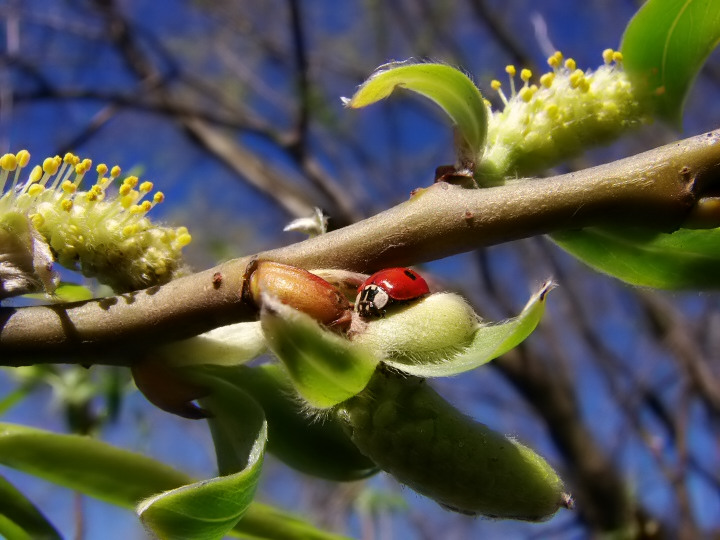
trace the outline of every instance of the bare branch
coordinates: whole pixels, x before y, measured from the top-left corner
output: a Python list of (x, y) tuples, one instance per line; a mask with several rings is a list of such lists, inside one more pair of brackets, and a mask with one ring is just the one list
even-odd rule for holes
[[(261, 253), (258, 257), (307, 268), (339, 268), (356, 271), (369, 271), (393, 265), (408, 265), (440, 258), (485, 246), (564, 229), (607, 224), (648, 225), (665, 231), (677, 228), (705, 190), (720, 180), (720, 132), (710, 132), (613, 163), (557, 177), (509, 182), (506, 186), (475, 190), (468, 190), (442, 183), (416, 193), (409, 201), (356, 224), (287, 247)], [(121, 342), (124, 350), (194, 335), (222, 325), (254, 319), (254, 311), (239, 295), (248, 258), (228, 262), (213, 269), (176, 280), (167, 285), (117, 297), (76, 304), (11, 309), (0, 307), (0, 349), (5, 365), (28, 363), (35, 354), (55, 354), (57, 359), (69, 353), (96, 352)], [(219, 271), (227, 284), (219, 289), (212, 288), (212, 276)], [(100, 357), (98, 363), (114, 363)]]

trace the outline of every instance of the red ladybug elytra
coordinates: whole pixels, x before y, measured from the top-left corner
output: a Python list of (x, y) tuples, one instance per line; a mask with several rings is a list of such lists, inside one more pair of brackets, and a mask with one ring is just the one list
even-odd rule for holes
[(358, 288), (358, 293), (355, 303), (355, 309), (362, 317), (382, 317), (385, 313), (385, 309), (390, 303), (413, 300), (430, 293), (426, 280), (409, 268), (389, 268), (377, 272), (365, 280)]

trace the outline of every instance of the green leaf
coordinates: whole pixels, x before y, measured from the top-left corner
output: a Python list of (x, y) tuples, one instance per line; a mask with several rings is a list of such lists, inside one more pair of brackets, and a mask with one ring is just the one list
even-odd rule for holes
[[(94, 297), (93, 292), (88, 288), (84, 286), (67, 282), (61, 282), (53, 292), (51, 297), (55, 300), (65, 302), (71, 302), (88, 300)], [(25, 298), (29, 298), (41, 300), (47, 300), (49, 295), (42, 293), (34, 293), (30, 294), (24, 295)]]
[(451, 376), (474, 369), (500, 356), (518, 345), (532, 333), (543, 316), (547, 293), (556, 285), (548, 280), (530, 299), (522, 311), (518, 316), (499, 323), (481, 324), (477, 328), (469, 345), (462, 347), (443, 361), (423, 363), (413, 356), (412, 361), (400, 355), (384, 359), (385, 363), (403, 372), (425, 378)]
[(282, 366), (273, 363), (253, 367), (243, 366), (203, 366), (193, 369), (222, 379), (247, 392), (262, 406), (268, 423), (268, 450), (286, 464), (304, 473), (333, 481), (354, 481), (376, 473), (379, 469), (371, 460), (359, 452), (343, 430), (341, 423), (334, 415), (324, 416), (320, 419), (309, 414), (298, 399), (292, 382)]
[(260, 475), (267, 436), (267, 428), (263, 411), (255, 401), (243, 391), (221, 379), (206, 377), (201, 381), (210, 387), (211, 394), (200, 402), (210, 413), (209, 422), (213, 436), (221, 476), (187, 485), (153, 496), (139, 504), (137, 511), (144, 524), (159, 538), (178, 539), (219, 539), (225, 536), (243, 516), (251, 505)]
[(2, 504), (0, 508), (0, 536), (10, 540), (61, 540), (61, 536), (53, 526), (37, 508), (18, 490), (4, 478), (0, 476), (0, 500)]
[(386, 98), (398, 87), (405, 88), (421, 95), (435, 102), (450, 118), (454, 124), (460, 137), (458, 155), (463, 166), (473, 165), (479, 162), (484, 149), (487, 133), (487, 109), (480, 92), (468, 76), (456, 69), (443, 64), (423, 63), (391, 63), (380, 67), (363, 83), (351, 99), (345, 101), (349, 108), (361, 108)]
[(277, 301), (270, 297), (264, 296), (261, 317), (262, 327), (271, 350), (285, 365), (292, 380), (300, 395), (312, 406), (320, 409), (331, 407), (355, 395), (364, 388), (374, 373), (378, 360), (363, 348), (353, 344), (345, 338), (322, 328), (309, 316)]
[[(14, 424), (0, 423), (0, 463), (68, 488), (116, 505), (131, 509), (140, 501), (157, 493), (176, 488), (194, 482), (191, 477), (162, 463), (133, 452), (117, 448), (89, 437), (57, 434)], [(298, 518), (266, 505), (253, 503), (243, 518), (233, 529), (232, 534), (241, 536), (282, 540), (338, 540), (338, 536), (318, 530)]]
[(204, 364), (227, 365), (237, 365), (248, 361), (266, 352), (267, 348), (259, 322), (255, 321), (222, 326), (194, 337), (170, 343), (156, 349), (155, 353), (163, 356), (168, 366), (176, 366)]
[(658, 116), (680, 127), (683, 105), (690, 88), (701, 67), (720, 39), (720, 11), (716, 0), (649, 0), (639, 10), (628, 25), (622, 40), (621, 49), (624, 58), (623, 63), (627, 72), (633, 75), (640, 87), (655, 96)]
[(645, 228), (621, 228), (603, 227), (553, 233), (551, 238), (561, 247), (596, 270), (609, 274), (630, 284), (665, 289), (689, 289), (716, 288), (720, 286), (720, 229), (680, 229), (672, 233), (661, 233)]
[(31, 391), (33, 387), (29, 385), (20, 385), (8, 393), (0, 399), (0, 415), (4, 414), (11, 408), (24, 399)]
[(186, 475), (142, 455), (119, 449), (85, 436), (56, 434), (18, 425), (0, 423), (0, 463), (116, 505), (132, 506), (142, 499), (156, 493), (188, 483), (192, 480)]

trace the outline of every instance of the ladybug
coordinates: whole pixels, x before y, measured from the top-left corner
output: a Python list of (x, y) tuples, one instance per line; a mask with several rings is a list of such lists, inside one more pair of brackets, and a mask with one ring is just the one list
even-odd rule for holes
[(402, 302), (416, 299), (430, 293), (426, 280), (413, 270), (406, 268), (389, 268), (377, 272), (365, 280), (358, 288), (358, 292), (355, 303), (355, 310), (363, 317), (384, 317), (386, 307), (393, 302)]

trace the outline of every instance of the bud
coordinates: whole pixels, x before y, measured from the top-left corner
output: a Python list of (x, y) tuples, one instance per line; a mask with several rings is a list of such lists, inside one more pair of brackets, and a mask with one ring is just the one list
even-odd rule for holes
[(329, 283), (321, 278), (301, 268), (268, 261), (257, 261), (250, 264), (246, 272), (249, 276), (247, 290), (256, 305), (262, 306), (262, 294), (270, 296), (289, 306), (310, 316), (318, 322), (334, 330), (343, 332), (349, 327), (352, 310), (348, 301), (343, 294)]
[(356, 317), (351, 328), (350, 335), (354, 343), (364, 346), (380, 358), (390, 358), (411, 363), (436, 363), (446, 360), (459, 350), (469, 345), (472, 341), (479, 324), (478, 316), (465, 300), (457, 294), (445, 292), (429, 295), (412, 303), (395, 309), (385, 317), (364, 321), (360, 317)]
[(548, 519), (561, 507), (571, 507), (572, 499), (564, 491), (563, 482), (545, 460), (527, 447), (462, 414), (428, 386), (424, 379), (400, 376), (378, 371), (362, 393), (338, 406), (335, 412), (343, 422), (352, 440), (361, 451), (398, 480), (421, 494), (431, 498), (444, 507), (461, 513), (499, 518), (538, 521)]

